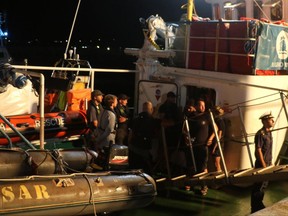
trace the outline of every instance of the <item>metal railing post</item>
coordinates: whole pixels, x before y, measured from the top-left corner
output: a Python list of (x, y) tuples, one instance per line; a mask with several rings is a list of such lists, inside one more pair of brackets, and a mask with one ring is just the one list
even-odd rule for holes
[(218, 131), (215, 126), (216, 125), (213, 114), (210, 109), (209, 111), (210, 117), (213, 125), (213, 129), (215, 136), (217, 145), (219, 149), (221, 160), (222, 164), (224, 169), (225, 177), (228, 178), (228, 173), (225, 160), (223, 153), (222, 147), (219, 139), (218, 132)]
[(248, 137), (245, 127), (243, 117), (241, 110), (241, 109), (238, 105), (239, 117), (240, 115), (242, 129), (244, 134), (245, 142), (247, 149), (251, 165), (251, 167), (253, 167), (253, 163), (251, 151), (249, 145), (248, 138), (246, 137)]

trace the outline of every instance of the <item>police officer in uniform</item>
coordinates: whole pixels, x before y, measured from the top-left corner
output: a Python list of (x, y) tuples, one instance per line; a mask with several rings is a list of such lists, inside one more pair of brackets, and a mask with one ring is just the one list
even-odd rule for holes
[[(262, 115), (261, 115), (259, 119), (261, 120), (263, 127), (256, 133), (254, 141), (255, 145), (255, 158), (256, 156), (255, 164), (255, 168), (264, 168), (271, 165), (272, 163), (272, 151), (273, 139), (272, 135), (271, 130), (274, 125), (274, 118), (271, 113), (272, 112), (267, 112)], [(264, 182), (257, 182), (253, 185), (252, 189), (251, 198), (251, 213), (253, 213), (266, 207), (263, 205), (264, 191), (268, 185), (267, 181)]]
[(123, 144), (127, 145), (128, 133), (129, 114), (130, 115), (129, 109), (127, 105), (130, 98), (125, 94), (120, 94), (118, 97), (118, 103), (115, 109), (116, 117), (117, 115), (118, 127), (116, 133), (116, 144), (122, 145)]
[(88, 128), (89, 126), (89, 133), (87, 141), (89, 146), (93, 148), (92, 149), (96, 150), (95, 141), (95, 140), (98, 135), (98, 129), (97, 129), (99, 122), (99, 117), (101, 113), (102, 111), (103, 113), (103, 108), (101, 102), (102, 104), (103, 96), (104, 94), (99, 90), (93, 90), (95, 91), (91, 92), (91, 99), (89, 102), (87, 112)]

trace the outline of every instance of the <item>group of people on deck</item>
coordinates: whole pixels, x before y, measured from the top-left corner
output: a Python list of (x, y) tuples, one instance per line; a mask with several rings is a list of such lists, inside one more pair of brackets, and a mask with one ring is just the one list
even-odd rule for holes
[[(128, 132), (129, 110), (127, 105), (129, 97), (124, 94), (119, 95), (118, 97), (112, 94), (105, 95), (99, 90), (94, 90), (91, 94), (91, 99), (89, 103), (87, 111), (87, 115), (89, 130), (89, 135), (87, 141), (89, 146), (94, 150), (100, 155), (103, 155), (104, 148), (109, 146), (111, 144), (124, 144), (127, 138)], [(100, 165), (98, 169), (103, 169)]]
[[(142, 169), (149, 174), (153, 174), (152, 171), (156, 157), (160, 157), (164, 150), (160, 146), (165, 145), (168, 150), (168, 155), (171, 156), (179, 144), (184, 144), (185, 148), (186, 168), (186, 172), (192, 175), (199, 173), (204, 173), (208, 172), (208, 159), (210, 154), (214, 160), (214, 169), (218, 172), (222, 172), (221, 159), (221, 148), (219, 146), (223, 147), (225, 131), (225, 124), (223, 118), (224, 110), (218, 106), (209, 106), (207, 110), (205, 98), (201, 97), (197, 98), (192, 104), (187, 104), (182, 113), (176, 104), (176, 94), (173, 92), (168, 92), (166, 101), (159, 106), (156, 111), (152, 104), (149, 100), (143, 103), (142, 110), (135, 118), (131, 118), (127, 104), (129, 99), (128, 95), (122, 94), (118, 96), (110, 94), (104, 95), (100, 90), (96, 90), (91, 93), (91, 100), (88, 107), (87, 116), (89, 123), (90, 132), (88, 141), (91, 148), (100, 153), (103, 149), (111, 144), (127, 145), (129, 150), (129, 167), (132, 169)], [(273, 116), (269, 114), (260, 117), (264, 127), (256, 133), (255, 140), (255, 152), (256, 160), (255, 167), (264, 167), (271, 164), (272, 136), (270, 130), (273, 125)], [(251, 204), (252, 212), (253, 212), (265, 207), (262, 202), (264, 194), (263, 190), (267, 184), (258, 183), (253, 187), (253, 191), (251, 197)], [(162, 140), (162, 145), (157, 146), (159, 151), (155, 155), (152, 150), (156, 140)], [(207, 195), (208, 187), (205, 185), (201, 185), (199, 192), (203, 195)], [(193, 154), (191, 154), (189, 147), (193, 147)], [(215, 124), (214, 125), (211, 116), (212, 112)], [(182, 123), (187, 120), (188, 124)]]
[[(195, 138), (195, 143), (192, 145), (195, 146), (196, 168), (197, 172), (207, 172), (208, 152), (208, 145), (212, 148), (212, 153), (215, 157), (215, 164), (217, 171), (221, 171), (219, 152), (215, 140), (215, 136), (211, 127), (211, 123), (210, 118), (206, 111), (204, 99), (199, 98), (193, 106), (186, 107), (183, 114), (179, 109), (176, 102), (176, 94), (172, 91), (167, 93), (165, 102), (161, 104), (157, 109), (157, 117), (152, 103), (148, 101), (143, 103), (142, 111), (136, 117), (132, 119), (127, 105), (129, 98), (126, 94), (120, 94), (118, 97), (111, 94), (104, 95), (100, 90), (94, 90), (91, 94), (91, 99), (87, 111), (87, 117), (89, 124), (90, 131), (88, 140), (89, 146), (99, 153), (111, 144), (125, 145), (129, 146), (129, 163), (131, 168), (140, 168), (150, 174), (152, 171), (153, 156), (151, 152), (153, 140), (157, 139), (162, 141), (163, 135), (159, 138), (159, 134), (164, 133), (165, 143), (168, 149), (168, 154), (170, 154), (178, 143), (186, 140), (182, 136), (183, 132), (180, 126), (183, 122), (183, 116), (188, 117), (191, 136)], [(221, 116), (224, 112), (220, 107), (216, 107), (215, 109), (219, 140), (224, 133), (224, 125)], [(187, 155), (187, 166), (194, 166), (191, 162), (191, 155)], [(165, 130), (161, 132), (161, 126)]]

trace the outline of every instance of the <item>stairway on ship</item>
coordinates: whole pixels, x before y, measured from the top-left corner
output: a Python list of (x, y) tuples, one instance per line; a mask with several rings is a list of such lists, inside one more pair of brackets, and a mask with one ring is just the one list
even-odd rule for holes
[[(269, 166), (264, 168), (253, 168), (242, 169), (227, 171), (225, 163), (225, 159), (222, 153), (221, 145), (218, 144), (220, 151), (221, 158), (222, 164), (224, 168), (222, 172), (205, 172), (196, 174), (192, 176), (188, 176), (185, 174), (176, 176), (172, 176), (171, 171), (168, 155), (168, 150), (166, 144), (165, 135), (165, 131), (162, 127), (162, 138), (164, 154), (166, 163), (167, 176), (154, 179), (159, 183), (168, 182), (168, 185), (184, 185), (192, 187), (199, 185), (205, 185), (209, 186), (218, 187), (225, 185), (250, 185), (256, 182), (269, 181), (282, 181), (288, 179), (288, 139), (286, 138), (283, 143), (276, 160), (274, 165)], [(190, 144), (191, 154), (193, 153), (192, 149), (193, 137), (188, 136)], [(210, 112), (211, 119), (215, 124), (212, 112)], [(184, 125), (189, 126), (186, 119), (183, 124)], [(189, 128), (185, 129), (189, 132)], [(217, 130), (214, 128), (215, 132)], [(192, 159), (194, 156), (192, 154)]]

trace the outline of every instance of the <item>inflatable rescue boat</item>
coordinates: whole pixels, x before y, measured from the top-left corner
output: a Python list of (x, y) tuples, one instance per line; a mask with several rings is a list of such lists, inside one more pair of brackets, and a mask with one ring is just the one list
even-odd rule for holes
[[(1, 163), (0, 172), (0, 215), (27, 215), (31, 216), (52, 215), (84, 215), (118, 211), (127, 209), (143, 207), (149, 205), (154, 199), (157, 193), (155, 181), (148, 175), (139, 170), (126, 170), (93, 172), (91, 165), (98, 154), (89, 149), (69, 149), (45, 150), (26, 150), (0, 149), (0, 159)], [(109, 160), (112, 165), (116, 161)]]

